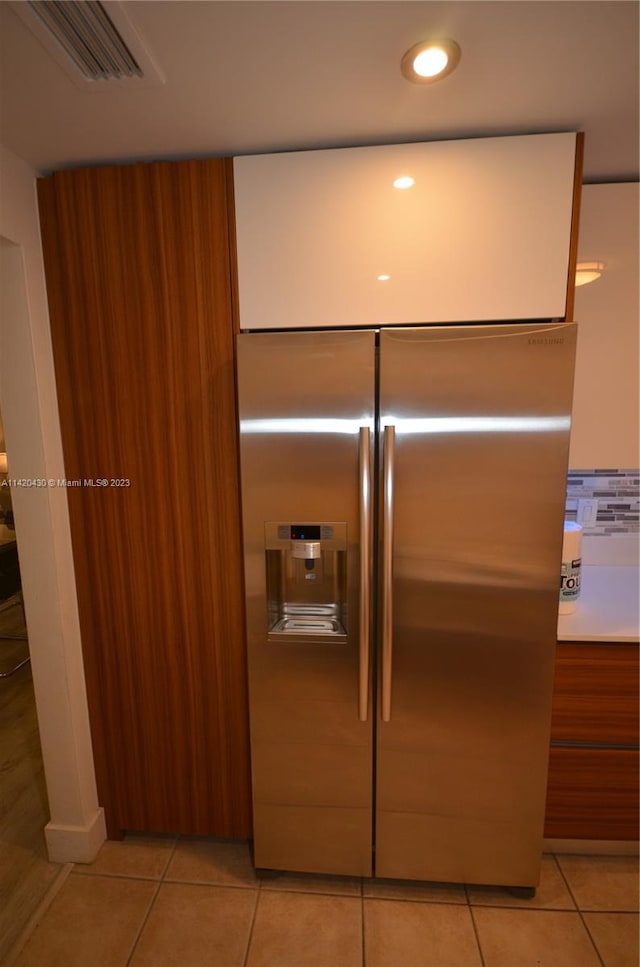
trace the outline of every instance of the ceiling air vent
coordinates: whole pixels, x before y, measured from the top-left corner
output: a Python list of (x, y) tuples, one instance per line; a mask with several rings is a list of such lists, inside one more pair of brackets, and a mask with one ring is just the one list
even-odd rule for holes
[(28, 6), (62, 47), (87, 80), (109, 80), (142, 75), (142, 70), (106, 12), (103, 4), (95, 0), (28, 0)]
[(118, 2), (111, 0), (107, 4), (94, 0), (22, 0), (11, 4), (14, 10), (76, 84), (94, 89), (113, 89), (112, 84), (138, 87), (165, 83), (164, 79), (151, 59), (140, 38)]

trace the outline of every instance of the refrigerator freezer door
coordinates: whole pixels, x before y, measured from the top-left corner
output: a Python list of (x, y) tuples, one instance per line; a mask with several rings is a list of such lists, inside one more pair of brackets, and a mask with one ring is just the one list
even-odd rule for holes
[(575, 345), (575, 324), (553, 326), (467, 326), (382, 332), (380, 356), (380, 426), (394, 426), (392, 624), (390, 688), (387, 669), (381, 668), (381, 687), (389, 690), (388, 715), (379, 716), (377, 731), (376, 874), (380, 876), (532, 887), (538, 882), (545, 801), (561, 549)]
[[(371, 871), (372, 713), (366, 642), (360, 639), (360, 623), (369, 617), (370, 601), (361, 599), (363, 561), (360, 554), (361, 530), (371, 515), (370, 480), (373, 456), (370, 440), (374, 417), (375, 337), (371, 331), (310, 333), (244, 334), (238, 337), (238, 366), (254, 822), (255, 863), (258, 867), (367, 876)], [(270, 615), (277, 611), (278, 579), (287, 602), (287, 613), (295, 616), (286, 634), (269, 633)], [(347, 636), (324, 633), (320, 617), (336, 606), (333, 612)], [(346, 601), (328, 601), (326, 588), (346, 586)], [(267, 601), (267, 553), (275, 573)], [(305, 634), (305, 621), (313, 626), (313, 633)]]

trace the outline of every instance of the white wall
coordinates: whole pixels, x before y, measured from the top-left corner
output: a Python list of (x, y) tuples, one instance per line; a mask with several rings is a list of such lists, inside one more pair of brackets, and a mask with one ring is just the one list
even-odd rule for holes
[(639, 395), (638, 372), (640, 353), (639, 338), (638, 227), (640, 195), (638, 183), (588, 185), (583, 187), (578, 254), (578, 261), (604, 261), (606, 270), (599, 280), (577, 288), (574, 315), (579, 325), (570, 462), (571, 469), (635, 469), (639, 467)]
[[(33, 676), (51, 819), (45, 830), (50, 858), (59, 862), (91, 860), (105, 838), (104, 817), (97, 800), (84, 679), (66, 495), (64, 490), (53, 487), (14, 487), (12, 494)], [(11, 478), (42, 480), (64, 478), (63, 463), (35, 189), (36, 172), (15, 155), (0, 147), (0, 398)]]

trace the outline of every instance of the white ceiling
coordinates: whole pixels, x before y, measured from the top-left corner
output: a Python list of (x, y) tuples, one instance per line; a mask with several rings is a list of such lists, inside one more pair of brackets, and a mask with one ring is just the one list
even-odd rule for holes
[[(134, 90), (113, 82), (77, 87), (5, 2), (0, 2), (0, 141), (41, 171), (89, 163), (244, 154), (266, 151), (552, 131), (585, 131), (585, 181), (638, 180), (638, 2), (631, 0), (456, 0), (452, 2), (385, 0), (274, 1), (130, 0), (121, 4), (166, 79), (165, 85)], [(452, 37), (462, 46), (459, 69), (437, 84), (421, 86), (409, 84), (400, 73), (400, 57), (411, 44), (436, 34)]]

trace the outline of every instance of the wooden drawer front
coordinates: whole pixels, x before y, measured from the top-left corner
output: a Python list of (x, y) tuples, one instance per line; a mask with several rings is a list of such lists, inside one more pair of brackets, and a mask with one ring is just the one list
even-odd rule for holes
[(552, 742), (583, 742), (599, 744), (638, 745), (638, 646), (631, 644), (614, 645), (567, 644), (559, 643), (557, 650), (551, 736)]
[(545, 829), (545, 836), (549, 838), (566, 838), (620, 840), (638, 840), (638, 751), (630, 750), (552, 748), (550, 758)]

